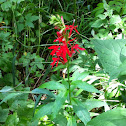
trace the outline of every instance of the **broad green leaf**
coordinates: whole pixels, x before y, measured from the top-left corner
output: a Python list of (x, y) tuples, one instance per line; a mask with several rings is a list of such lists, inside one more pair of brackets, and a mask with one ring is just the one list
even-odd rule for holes
[(11, 1), (6, 1), (8, 2), (5, 2), (2, 4), (1, 5), (2, 10), (4, 11), (8, 11), (9, 9), (10, 7), (11, 9), (12, 3)]
[(71, 98), (72, 106), (73, 104), (73, 109), (76, 114), (82, 122), (86, 125), (88, 121), (89, 123), (90, 120), (90, 114), (85, 106), (82, 102), (75, 98)]
[(86, 125), (90, 120), (90, 115), (86, 108), (83, 106), (79, 105), (75, 106), (77, 105), (73, 105), (73, 109), (76, 114), (81, 121)]
[(55, 103), (49, 103), (45, 105), (40, 108), (39, 109), (35, 115), (33, 119), (33, 120), (38, 119), (46, 115), (47, 115), (51, 114), (53, 108), (53, 104)]
[(70, 84), (75, 86), (86, 91), (91, 92), (100, 93), (100, 91), (95, 88), (95, 87), (91, 85), (86, 82), (80, 80), (74, 81)]
[(91, 26), (91, 27), (98, 28), (102, 26), (103, 25), (103, 21), (100, 19), (96, 20)]
[(88, 122), (87, 126), (125, 126), (126, 124), (126, 109), (124, 108), (115, 108), (115, 109), (105, 112), (101, 114), (95, 118), (93, 119), (89, 122)]
[(0, 105), (0, 122), (5, 122), (7, 118), (8, 117), (9, 109), (2, 109)]
[(24, 28), (24, 24), (20, 23), (17, 23), (18, 32), (21, 32)]
[(5, 123), (5, 125), (12, 126), (14, 126), (18, 124), (19, 120), (18, 115), (17, 117), (17, 113), (12, 113), (14, 114), (10, 114), (7, 119)]
[(73, 80), (73, 81), (80, 80), (81, 80), (88, 76), (90, 74), (87, 72), (79, 72), (79, 70), (76, 70), (73, 74), (72, 76)]
[(67, 121), (66, 117), (60, 114), (58, 114), (54, 120), (53, 118), (53, 123), (54, 121), (56, 125), (57, 124), (60, 126), (66, 126), (67, 125)]
[(54, 118), (55, 118), (59, 111), (62, 107), (62, 106), (67, 98), (69, 92), (67, 91), (69, 90), (63, 90), (65, 91), (61, 91), (56, 98), (55, 102), (54, 103), (52, 111), (54, 113), (52, 114)]
[(65, 89), (65, 86), (62, 84), (55, 81), (51, 81), (47, 82), (43, 84), (40, 86), (38, 87), (41, 88), (45, 88), (53, 90), (61, 89), (61, 90)]
[(55, 95), (51, 92), (45, 89), (41, 89), (37, 88), (33, 90), (32, 89), (32, 93), (33, 93), (37, 94), (35, 93), (39, 94), (37, 93), (42, 94), (46, 94), (52, 97), (55, 97)]
[(103, 20), (104, 19), (106, 18), (106, 15), (102, 14), (100, 14), (96, 16)]
[(68, 121), (67, 126), (77, 126), (76, 119), (75, 120), (74, 116), (73, 116), (69, 118)]
[(113, 15), (110, 20), (110, 24), (116, 24), (121, 22), (122, 21), (119, 15)]
[(90, 111), (94, 108), (100, 107), (104, 106), (105, 107), (105, 111), (109, 110), (109, 107), (106, 102), (101, 101), (96, 99), (88, 99), (83, 103), (84, 105), (88, 110), (89, 111)]
[(107, 0), (103, 0), (103, 5), (106, 10), (110, 9), (109, 8), (109, 6), (106, 1)]
[(116, 70), (118, 69), (121, 64), (125, 61), (126, 57), (126, 46), (125, 48), (126, 40), (124, 39), (118, 39), (116, 40), (93, 40), (95, 48), (95, 50), (98, 54), (98, 56), (102, 64), (102, 65), (106, 72), (108, 72), (111, 78), (112, 79), (116, 78), (119, 74)]

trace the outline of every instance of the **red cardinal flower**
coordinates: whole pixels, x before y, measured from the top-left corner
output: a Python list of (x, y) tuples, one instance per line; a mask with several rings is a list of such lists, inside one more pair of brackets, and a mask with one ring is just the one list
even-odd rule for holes
[(49, 47), (48, 49), (52, 49), (52, 52), (49, 54), (55, 57), (52, 58), (53, 62), (51, 63), (52, 67), (52, 69), (56, 62), (56, 66), (58, 66), (58, 63), (61, 62), (63, 63), (61, 64), (65, 64), (67, 61), (68, 56), (71, 57), (73, 53), (77, 52), (75, 51), (79, 52), (79, 50), (84, 50), (86, 49), (82, 48), (78, 46), (80, 45), (76, 44), (75, 45), (70, 43), (71, 42), (75, 40), (76, 40), (76, 38), (70, 39), (69, 39), (72, 35), (73, 30), (77, 31), (75, 32), (79, 34), (79, 33), (76, 28), (78, 27), (76, 26), (74, 26), (74, 21), (72, 25), (65, 25), (64, 22), (62, 15), (61, 17), (61, 21), (63, 26), (61, 26), (61, 29), (59, 28), (60, 26), (55, 26), (55, 28), (59, 30), (57, 33), (57, 38), (53, 41), (55, 42), (59, 42), (59, 45), (54, 45)]
[(70, 30), (69, 34), (69, 38), (70, 38), (73, 30), (77, 31), (75, 32), (79, 34), (79, 33), (76, 28), (78, 27), (76, 26), (74, 26), (74, 21), (72, 25), (64, 25), (66, 26), (65, 31), (66, 32), (68, 30)]
[(85, 50), (85, 48), (78, 47), (80, 46), (77, 44), (73, 45), (71, 47), (71, 54), (75, 53), (75, 50), (80, 53), (79, 50)]

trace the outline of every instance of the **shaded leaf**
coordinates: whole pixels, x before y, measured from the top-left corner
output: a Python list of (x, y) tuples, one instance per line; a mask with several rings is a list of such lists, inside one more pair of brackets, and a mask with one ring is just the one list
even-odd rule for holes
[(7, 118), (8, 117), (9, 109), (2, 109), (0, 105), (0, 122), (5, 122)]
[(54, 118), (55, 118), (59, 111), (62, 107), (62, 106), (67, 98), (69, 92), (67, 91), (69, 90), (63, 90), (65, 91), (61, 91), (56, 98), (56, 99), (53, 106), (53, 111), (52, 109), (53, 114), (52, 114)]
[(55, 103), (49, 103), (45, 105), (40, 108), (39, 109), (35, 115), (33, 119), (33, 120), (38, 119), (46, 115), (47, 115), (51, 114), (53, 108), (53, 104)]

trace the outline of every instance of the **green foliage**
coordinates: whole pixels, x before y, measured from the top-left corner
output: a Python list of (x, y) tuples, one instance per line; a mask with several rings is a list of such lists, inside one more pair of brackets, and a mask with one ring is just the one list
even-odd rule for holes
[(97, 52), (101, 62), (106, 72), (108, 72), (110, 76), (110, 80), (114, 79), (118, 77), (118, 78), (125, 75), (125, 56), (126, 58), (125, 47), (126, 42), (123, 38), (122, 40), (118, 39), (119, 40), (93, 40), (95, 47), (96, 52)]
[(84, 90), (90, 92), (100, 93), (100, 91), (96, 89), (96, 88), (89, 84), (80, 80), (76, 80), (78, 81), (74, 81), (71, 83), (71, 87), (73, 85), (74, 86)]
[[(125, 38), (126, 32), (125, 23), (126, 19), (125, 17), (126, 11), (125, 0), (102, 1), (96, 0), (81, 1), (77, 0), (72, 1), (68, 0), (63, 1), (59, 0), (54, 1), (50, 0), (45, 1), (41, 0), (37, 1), (31, 0), (0, 0), (0, 52), (0, 125), (7, 126), (34, 126), (43, 125), (52, 126), (56, 125), (63, 126), (79, 126), (120, 125), (120, 124), (125, 125), (126, 116), (125, 109), (118, 108), (111, 110), (110, 109), (116, 106), (122, 107), (126, 103), (125, 92), (125, 86), (124, 81), (126, 76), (125, 45), (125, 40), (103, 40), (105, 41), (97, 40), (87, 41), (91, 37), (90, 32), (94, 38), (102, 39)], [(70, 75), (66, 77), (68, 73), (64, 73), (65, 77), (62, 77), (62, 71), (66, 69), (67, 65), (60, 65), (52, 70), (50, 66), (51, 60), (48, 49), (48, 44), (52, 44), (55, 36), (55, 30), (49, 23), (49, 16), (56, 14), (64, 17), (66, 21), (64, 25), (71, 24), (75, 18), (75, 25), (79, 25), (77, 29), (80, 34), (73, 37), (78, 37), (78, 44), (85, 47), (86, 51), (80, 51), (78, 56), (75, 54), (70, 63), (69, 69)], [(102, 69), (98, 70), (96, 68), (97, 64), (105, 69), (105, 70), (110, 76), (110, 80), (117, 78), (119, 79), (108, 84), (108, 77)], [(95, 45), (95, 50), (98, 55), (97, 57), (92, 49)], [(122, 83), (118, 83), (120, 79)], [(100, 62), (98, 61), (99, 56)]]
[[(122, 5), (125, 4), (125, 1), (121, 1), (119, 2), (115, 0), (113, 1), (109, 1), (107, 5), (107, 2), (104, 0), (103, 1), (103, 3), (99, 3), (95, 9), (94, 8), (93, 13), (95, 13), (95, 17), (93, 21), (90, 23), (92, 28), (93, 28), (91, 34), (92, 32), (92, 36), (97, 39), (111, 39), (119, 36), (120, 35), (118, 31), (119, 30), (121, 29), (123, 34), (125, 34), (124, 26), (125, 24), (125, 18), (121, 16), (125, 14), (125, 11), (124, 11), (126, 7)], [(124, 37), (119, 37), (122, 38)]]
[(108, 125), (109, 126), (114, 126), (118, 125), (125, 126), (126, 122), (126, 113), (125, 108), (115, 108), (115, 109), (108, 111), (104, 113), (103, 113), (90, 121), (91, 122), (88, 122), (87, 126), (102, 126), (100, 125), (104, 126)]

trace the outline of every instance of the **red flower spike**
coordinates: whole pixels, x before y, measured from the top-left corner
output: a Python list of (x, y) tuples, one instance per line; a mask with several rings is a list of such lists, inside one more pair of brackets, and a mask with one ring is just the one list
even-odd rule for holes
[[(80, 50), (85, 50), (85, 48), (78, 47), (80, 46), (77, 44), (75, 46), (74, 44), (71, 48), (71, 53), (75, 53), (75, 51), (73, 50), (75, 50), (80, 53), (79, 51)], [(79, 50), (78, 50), (78, 49), (79, 49)]]
[(58, 51), (59, 47), (60, 46), (55, 45), (53, 46), (48, 47), (48, 49), (53, 49), (53, 50), (50, 54), (50, 55), (54, 56), (52, 55), (56, 55), (54, 54)]
[[(51, 64), (53, 69), (54, 64), (56, 63), (56, 66), (58, 66), (58, 63), (60, 59), (59, 58), (56, 58), (54, 57), (52, 58), (53, 62)], [(57, 63), (56, 63), (57, 62)]]
[[(53, 41), (56, 42), (58, 41), (59, 43), (59, 45), (54, 45), (49, 47), (48, 49), (52, 49), (52, 53), (51, 51), (50, 55), (55, 56), (53, 55), (57, 56), (52, 58), (53, 62), (51, 63), (52, 67), (52, 69), (56, 62), (56, 68), (58, 65), (59, 61), (63, 64), (65, 64), (67, 61), (67, 56), (71, 57), (73, 53), (77, 52), (75, 51), (79, 52), (79, 50), (86, 50), (83, 48), (79, 47), (79, 45), (77, 44), (74, 45), (74, 42), (73, 45), (69, 43), (75, 40), (77, 39), (75, 38), (74, 38), (70, 40), (69, 39), (71, 36), (74, 29), (75, 31), (75, 32), (79, 34), (79, 33), (76, 28), (78, 27), (76, 26), (74, 26), (74, 21), (72, 25), (65, 25), (64, 22), (62, 15), (61, 17), (62, 25), (65, 26), (65, 30), (64, 28), (62, 29), (58, 28), (60, 27), (55, 26), (55, 30), (56, 29), (60, 30), (57, 33), (57, 38)], [(70, 50), (68, 49), (70, 48)], [(68, 47), (69, 45), (69, 48)]]
[(73, 30), (77, 31), (75, 32), (79, 34), (79, 33), (76, 28), (78, 27), (76, 26), (74, 26), (74, 21), (72, 25), (66, 25), (65, 32), (65, 34), (67, 30), (70, 30), (69, 34), (69, 38), (70, 38)]

